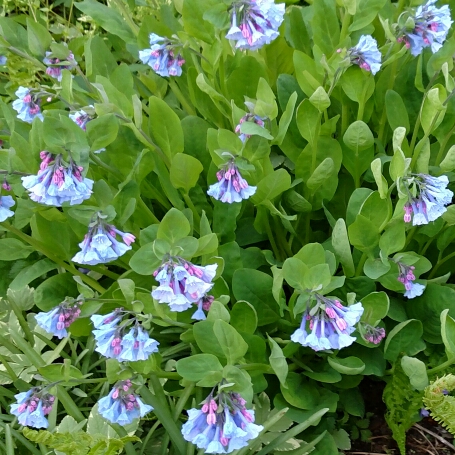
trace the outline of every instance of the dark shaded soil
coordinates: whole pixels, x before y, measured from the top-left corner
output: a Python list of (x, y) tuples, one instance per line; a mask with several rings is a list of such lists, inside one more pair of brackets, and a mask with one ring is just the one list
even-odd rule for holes
[[(364, 442), (359, 440), (352, 442), (352, 447), (350, 451), (344, 451), (345, 455), (401, 455), (384, 418), (386, 407), (382, 400), (382, 395), (384, 384), (380, 382), (376, 382), (366, 379), (362, 383), (360, 387), (365, 400), (366, 413), (371, 413), (369, 430), (372, 434), (368, 441)], [(426, 418), (413, 426), (407, 433), (406, 450), (406, 455), (455, 455), (454, 436), (447, 431), (431, 418)]]

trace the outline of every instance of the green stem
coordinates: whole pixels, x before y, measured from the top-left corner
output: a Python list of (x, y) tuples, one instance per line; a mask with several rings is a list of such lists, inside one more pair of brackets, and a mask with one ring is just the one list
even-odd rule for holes
[(32, 347), (34, 346), (34, 337), (27, 322), (24, 317), (22, 312), (20, 309), (12, 299), (9, 299), (8, 302), (17, 318), (19, 323), (27, 338), (29, 342)]
[(32, 62), (37, 66), (41, 69), (40, 70), (44, 71), (47, 69), (45, 65), (41, 62), (33, 57), (22, 51), (10, 45), (7, 49), (11, 52), (28, 60)]
[(13, 382), (18, 380), (18, 377), (14, 371), (9, 364), (9, 360), (8, 362), (1, 354), (0, 356), (0, 361), (4, 366), (9, 375)]
[(265, 223), (266, 232), (276, 259), (280, 261), (282, 259), (281, 257), (281, 253), (278, 249), (273, 233), (271, 229), (270, 224), (267, 219)]
[[(114, 427), (115, 431), (120, 435), (118, 436), (124, 437), (128, 436), (128, 433), (124, 427), (118, 424), (115, 424)], [(136, 451), (132, 443), (130, 442), (129, 442), (125, 444), (124, 449), (127, 455), (136, 455)]]
[(437, 271), (441, 265), (454, 257), (455, 257), (455, 252), (453, 252), (451, 253), (445, 257), (443, 259), (439, 260), (430, 273), (428, 278), (431, 279), (435, 276)]
[(193, 107), (189, 104), (187, 100), (182, 93), (180, 89), (176, 83), (173, 78), (170, 78), (169, 83), (169, 85), (172, 91), (186, 112), (190, 115), (195, 116), (196, 112)]
[(223, 95), (227, 98), (229, 98), (228, 94), (227, 93), (226, 85), (225, 68), (224, 56), (223, 54), (220, 58), (219, 63), (219, 77), (221, 90)]
[(201, 219), (199, 214), (191, 199), (187, 193), (182, 193), (185, 201), (188, 206), (191, 210), (193, 214), (194, 221), (193, 225), (196, 232), (199, 232), (199, 228)]
[(29, 236), (18, 229), (17, 229), (7, 222), (2, 222), (0, 225), (30, 245), (43, 254), (51, 260), (63, 268), (74, 275), (81, 277), (82, 281), (96, 290), (101, 293), (104, 293), (106, 290), (95, 280), (79, 271), (74, 267), (70, 265), (63, 261), (52, 253), (47, 250), (45, 245)]
[(340, 34), (339, 46), (341, 46), (348, 34), (348, 31), (351, 19), (352, 16), (345, 9), (343, 18), (342, 22), (342, 26)]
[(436, 372), (442, 371), (449, 367), (450, 366), (455, 363), (455, 357), (451, 357), (450, 359), (434, 368), (426, 370), (428, 375), (438, 373)]
[(115, 176), (121, 181), (123, 181), (124, 177), (122, 173), (118, 170), (110, 166), (102, 161), (94, 152), (90, 151), (89, 154), (90, 158), (99, 166)]
[(160, 423), (159, 421), (156, 421), (154, 425), (152, 426), (148, 432), (146, 437), (145, 438), (142, 442), (142, 445), (140, 450), (139, 455), (143, 455), (146, 448), (150, 439), (154, 433), (157, 428), (159, 427)]
[(186, 451), (186, 444), (180, 431), (171, 413), (161, 384), (157, 376), (152, 375), (149, 382), (153, 385), (154, 394), (151, 393), (149, 389), (145, 386), (139, 387), (139, 392), (146, 403), (150, 404), (154, 407), (154, 411), (157, 417), (165, 429), (180, 455), (185, 455)]
[(179, 417), (182, 412), (184, 407), (192, 393), (195, 387), (195, 383), (191, 382), (190, 384), (186, 386), (176, 405), (173, 416), (175, 421), (177, 421)]
[[(385, 100), (384, 103), (383, 110), (379, 126), (380, 125), (378, 133), (378, 138), (381, 144), (385, 144), (385, 129), (387, 122), (387, 112), (385, 106)], [(387, 90), (393, 89), (394, 84), (397, 72), (398, 59), (392, 62), (391, 73), (388, 82)]]
[(363, 253), (360, 259), (355, 272), (355, 277), (360, 276), (363, 271), (363, 268), (368, 256), (366, 253)]

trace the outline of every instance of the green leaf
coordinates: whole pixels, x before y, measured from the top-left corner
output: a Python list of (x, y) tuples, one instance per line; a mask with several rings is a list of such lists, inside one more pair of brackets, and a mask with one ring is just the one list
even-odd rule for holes
[(379, 241), (379, 235), (377, 231), (377, 226), (367, 218), (361, 215), (357, 215), (355, 222), (349, 226), (348, 230), (350, 242), (353, 246), (361, 251), (366, 252), (370, 252), (378, 245)]
[(384, 292), (374, 292), (369, 294), (361, 299), (361, 301), (364, 311), (360, 320), (374, 327), (378, 325), (381, 320), (386, 317), (389, 310), (390, 301), (388, 295)]
[(240, 131), (242, 134), (251, 135), (256, 135), (262, 137), (266, 139), (271, 140), (273, 139), (273, 137), (268, 131), (266, 128), (260, 126), (253, 122), (243, 122), (240, 127)]
[(450, 147), (451, 148), (447, 151), (446, 155), (440, 164), (440, 167), (443, 172), (449, 172), (455, 169), (455, 145), (454, 145)]
[(170, 180), (175, 188), (183, 188), (187, 192), (196, 185), (200, 175), (203, 170), (203, 167), (200, 161), (192, 156), (181, 153), (177, 153), (172, 160), (170, 172)]
[(33, 264), (21, 270), (16, 276), (9, 286), (13, 290), (20, 290), (37, 278), (44, 275), (52, 270), (57, 269), (57, 264), (56, 264), (48, 259), (42, 259)]
[(313, 3), (313, 17), (311, 22), (314, 44), (318, 46), (327, 57), (331, 56), (336, 49), (340, 38), (340, 28), (338, 19), (336, 13), (336, 5), (335, 1), (329, 0), (320, 0)]
[(349, 32), (353, 32), (362, 29), (368, 25), (374, 20), (378, 13), (384, 6), (387, 0), (361, 0), (358, 1), (353, 23), (349, 27)]
[(18, 239), (8, 238), (0, 239), (0, 260), (5, 261), (11, 261), (19, 259), (27, 258), (34, 250), (31, 246), (25, 244)]
[(179, 360), (176, 364), (177, 371), (185, 380), (197, 382), (206, 376), (223, 370), (223, 367), (216, 356), (209, 354), (197, 354)]
[(281, 145), (285, 137), (287, 131), (292, 120), (294, 113), (295, 105), (298, 97), (297, 92), (293, 92), (289, 98), (285, 110), (282, 115), (279, 122), (279, 126), (278, 133), (275, 138), (273, 142), (278, 145)]
[(28, 16), (26, 20), (27, 24), (28, 46), (32, 54), (37, 57), (42, 58), (45, 56), (45, 52), (49, 50), (50, 45), (52, 41), (52, 38), (46, 27), (40, 24)]
[(271, 354), (269, 360), (271, 366), (278, 378), (283, 387), (286, 388), (286, 381), (288, 373), (288, 365), (285, 357), (282, 350), (276, 341), (272, 339), (269, 335), (267, 335), (269, 343), (271, 350)]
[(75, 3), (75, 6), (85, 14), (92, 17), (96, 23), (110, 33), (120, 37), (122, 39), (127, 43), (135, 43), (136, 39), (134, 34), (121, 15), (115, 8), (106, 6), (94, 0), (86, 0), (84, 1)]
[(418, 359), (413, 357), (403, 356), (401, 360), (401, 365), (405, 373), (409, 378), (411, 384), (414, 389), (418, 390), (422, 390), (428, 386), (429, 382), (425, 363)]
[[(224, 321), (228, 323), (230, 322), (230, 315), (229, 311), (224, 304), (219, 301), (216, 300), (212, 302), (210, 309), (207, 315), (207, 320), (211, 321), (215, 321), (219, 319)], [(229, 299), (228, 295), (223, 297), (228, 297)]]
[(388, 185), (387, 181), (382, 174), (382, 163), (380, 158), (377, 158), (371, 162), (371, 169), (381, 198), (386, 198), (388, 191)]
[(331, 239), (334, 250), (343, 267), (343, 270), (346, 276), (349, 277), (353, 276), (355, 272), (355, 269), (353, 260), (345, 221), (341, 218), (337, 220), (337, 221), (333, 229), (332, 234), (332, 239)]
[(158, 230), (157, 235), (157, 239), (163, 239), (168, 241), (172, 245), (177, 241), (190, 234), (191, 228), (188, 220), (182, 212), (174, 208), (168, 211), (161, 221)]
[(259, 80), (258, 86), (256, 94), (257, 101), (255, 106), (254, 113), (259, 116), (264, 118), (268, 118), (273, 121), (278, 115), (278, 107), (275, 100), (275, 95), (274, 93), (265, 79), (261, 77)]
[(405, 352), (408, 354), (413, 354), (409, 351), (419, 342), (423, 332), (422, 323), (415, 319), (411, 319), (398, 324), (388, 333), (384, 348), (384, 357), (393, 363), (398, 357), (401, 352)]
[(270, 174), (265, 177), (259, 182), (257, 186), (257, 190), (253, 197), (251, 198), (255, 204), (259, 204), (266, 200), (272, 200), (279, 195), (290, 188), (291, 184), (291, 178), (288, 172), (284, 169), (280, 169)]
[(137, 273), (141, 275), (151, 275), (158, 268), (162, 261), (162, 257), (157, 257), (155, 253), (155, 242), (144, 244), (138, 251), (136, 251), (130, 260), (129, 264), (132, 270)]
[(169, 159), (171, 159), (178, 153), (183, 153), (184, 147), (184, 141), (183, 130), (178, 117), (165, 101), (153, 96), (149, 100), (150, 117), (149, 118), (149, 128), (157, 144)]
[(283, 276), (287, 283), (291, 286), (296, 289), (303, 290), (305, 289), (305, 280), (304, 282), (305, 275), (309, 273), (309, 267), (299, 259), (294, 257), (295, 258), (287, 258), (283, 265)]
[(322, 86), (319, 86), (314, 92), (309, 99), (309, 100), (313, 106), (317, 108), (319, 112), (322, 112), (330, 106), (331, 104), (330, 98), (325, 90)]
[(428, 135), (437, 128), (442, 121), (447, 107), (444, 103), (447, 97), (446, 89), (440, 84), (436, 84), (428, 91), (421, 110), (421, 122), (424, 132)]
[(224, 321), (218, 319), (214, 324), (213, 329), (215, 336), (220, 344), (221, 347), (229, 364), (234, 364), (244, 356), (248, 350), (248, 345), (237, 331), (230, 325)]
[(13, 303), (22, 311), (27, 311), (31, 309), (35, 305), (34, 298), (34, 289), (26, 285), (20, 289), (14, 290), (10, 288), (7, 291), (7, 300)]
[(393, 90), (387, 90), (385, 98), (385, 105), (388, 121), (392, 131), (399, 127), (404, 127), (409, 133), (410, 127), (407, 109), (401, 97), (398, 93)]
[(36, 289), (34, 295), (35, 303), (41, 311), (49, 311), (54, 308), (64, 300), (68, 296), (77, 296), (77, 287), (72, 275), (69, 273), (62, 273), (53, 276), (41, 283)]
[(448, 314), (450, 310), (446, 309), (441, 312), (441, 335), (445, 348), (448, 359), (455, 356), (455, 319)]
[(244, 300), (248, 302), (253, 306), (257, 313), (258, 322), (258, 326), (262, 326), (273, 323), (280, 319), (279, 311), (279, 307), (274, 298), (272, 292), (273, 282), (273, 278), (267, 274), (260, 271), (246, 268), (241, 268), (234, 271), (232, 282), (232, 292), (237, 300)]
[(395, 222), (387, 227), (381, 237), (379, 242), (379, 246), (383, 252), (384, 256), (388, 256), (395, 252), (400, 251), (404, 248), (406, 240), (405, 227), (405, 222), (401, 219)]
[(91, 150), (96, 151), (109, 145), (117, 138), (119, 127), (118, 120), (116, 116), (112, 114), (106, 114), (88, 122), (86, 129), (88, 138), (91, 145)]
[(417, 319), (423, 323), (423, 336), (426, 341), (435, 344), (439, 344), (443, 342), (441, 335), (441, 315), (444, 310), (449, 309), (448, 314), (455, 319), (455, 291), (449, 287), (435, 284), (428, 284), (422, 296), (412, 299), (406, 305), (406, 311), (409, 317)]
[(309, 410), (314, 409), (318, 401), (319, 395), (318, 390), (315, 385), (300, 374), (290, 372), (287, 377), (286, 384), (280, 384), (281, 391), (286, 401), (290, 404), (300, 409)]
[(308, 99), (304, 99), (300, 104), (297, 109), (296, 115), (297, 125), (301, 135), (311, 144), (315, 143), (316, 137), (315, 136), (320, 124), (321, 115), (317, 109), (311, 103)]
[(372, 133), (370, 129), (367, 124), (362, 121), (358, 120), (351, 124), (347, 129), (343, 137), (343, 141), (350, 149), (354, 151), (356, 155), (365, 150), (371, 147), (374, 143), (374, 138)]
[(354, 375), (361, 374), (365, 368), (365, 365), (362, 360), (354, 356), (350, 356), (342, 359), (335, 357), (327, 357), (328, 362), (332, 368), (342, 374), (350, 375)]
[(330, 158), (326, 158), (318, 165), (306, 183), (307, 187), (310, 189), (312, 194), (317, 191), (332, 174), (335, 168), (334, 161)]
[(253, 306), (249, 302), (243, 301), (237, 301), (232, 308), (230, 315), (231, 317), (230, 324), (237, 330), (241, 333), (246, 333), (253, 334), (256, 330), (258, 322), (257, 312)]

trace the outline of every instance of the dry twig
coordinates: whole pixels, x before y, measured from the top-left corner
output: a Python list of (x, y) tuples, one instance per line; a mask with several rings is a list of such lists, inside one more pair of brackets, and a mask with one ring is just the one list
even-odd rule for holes
[(413, 426), (429, 434), (448, 447), (455, 452), (455, 447), (454, 445), (450, 443), (441, 436), (416, 423), (416, 424)]

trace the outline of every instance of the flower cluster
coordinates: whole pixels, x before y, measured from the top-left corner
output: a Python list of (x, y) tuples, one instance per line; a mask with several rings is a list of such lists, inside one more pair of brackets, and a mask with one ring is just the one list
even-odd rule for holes
[(28, 391), (17, 394), (15, 396), (17, 402), (11, 405), (11, 413), (17, 417), (20, 424), (24, 426), (28, 426), (36, 428), (48, 428), (48, 421), (45, 416), (51, 412), (55, 397), (47, 393), (43, 393), (40, 388), (33, 388)]
[(148, 65), (158, 74), (163, 77), (174, 76), (180, 76), (182, 73), (182, 66), (185, 62), (180, 53), (175, 54), (174, 49), (176, 45), (171, 42), (168, 38), (162, 37), (155, 34), (151, 33), (149, 37), (151, 48), (139, 51), (139, 58), (143, 63)]
[(434, 6), (437, 0), (429, 0), (426, 4), (419, 7), (414, 18), (415, 27), (411, 32), (407, 32), (398, 38), (398, 42), (404, 42), (407, 48), (410, 48), (412, 56), (417, 56), (422, 53), (424, 48), (429, 47), (433, 53), (437, 52), (442, 46), (447, 37), (448, 32), (453, 22), (450, 16), (450, 9), (448, 5), (443, 5), (440, 9)]
[(2, 66), (6, 65), (7, 61), (7, 57), (2, 55), (0, 55), (0, 66)]
[(378, 48), (376, 40), (371, 35), (362, 35), (357, 45), (349, 49), (348, 53), (352, 63), (356, 64), (361, 68), (372, 73), (374, 75), (381, 69), (381, 60), (382, 56)]
[(14, 199), (10, 195), (4, 196), (0, 195), (0, 222), (4, 221), (8, 218), (14, 215), (13, 211), (9, 210), (15, 203)]
[(75, 113), (73, 114), (69, 114), (69, 118), (77, 124), (81, 129), (85, 131), (86, 129), (86, 125), (92, 118), (88, 113), (81, 109), (81, 110), (73, 112)]
[[(291, 336), (291, 340), (304, 346), (309, 347), (316, 351), (332, 349), (340, 349), (350, 345), (357, 339), (349, 335), (355, 330), (354, 326), (360, 319), (364, 310), (360, 302), (348, 307), (343, 306), (339, 300), (326, 298), (318, 294), (313, 294), (317, 304), (311, 309), (307, 308), (303, 315), (300, 327)], [(311, 332), (307, 333), (307, 324)]]
[(226, 35), (226, 39), (237, 41), (236, 48), (247, 50), (256, 50), (276, 39), (279, 35), (278, 29), (283, 21), (285, 10), (285, 4), (281, 4), (275, 5), (274, 0), (243, 0), (238, 2), (234, 2), (232, 6), (231, 27)]
[(117, 382), (114, 387), (106, 397), (101, 398), (98, 402), (98, 411), (104, 418), (112, 423), (116, 423), (123, 426), (132, 423), (134, 419), (143, 417), (148, 413), (153, 410), (152, 406), (143, 403), (141, 399), (134, 393), (132, 384), (130, 380), (126, 380)]
[(92, 192), (93, 180), (82, 177), (83, 168), (75, 163), (70, 156), (69, 163), (64, 163), (62, 154), (55, 155), (43, 150), (40, 154), (41, 162), (40, 169), (36, 175), (22, 177), (23, 186), (29, 191), (30, 197), (33, 201), (48, 205), (60, 207), (67, 201), (71, 205), (79, 204), (84, 200), (89, 199)]
[(75, 61), (73, 53), (69, 51), (69, 54), (63, 64), (59, 58), (52, 57), (52, 52), (46, 52), (46, 56), (43, 60), (44, 65), (45, 64), (49, 66), (46, 70), (46, 74), (56, 79), (60, 82), (62, 79), (62, 70), (66, 69), (71, 70), (77, 66), (77, 62)]
[[(135, 240), (135, 236), (130, 233), (126, 233), (119, 230), (113, 225), (107, 224), (105, 220), (105, 216), (98, 212), (94, 221), (89, 224), (89, 230), (84, 239), (78, 246), (82, 249), (71, 259), (79, 264), (96, 265), (102, 263), (106, 263), (117, 259), (131, 249), (131, 245)], [(117, 235), (121, 236), (123, 243), (115, 239)]]
[(399, 271), (399, 275), (397, 279), (403, 284), (406, 290), (404, 296), (410, 299), (422, 295), (425, 289), (425, 286), (418, 283), (413, 282), (416, 278), (414, 275), (413, 270), (416, 268), (413, 266), (408, 266), (400, 262), (397, 262), (398, 267)]
[(205, 449), (205, 453), (219, 454), (228, 453), (247, 446), (249, 441), (256, 438), (263, 429), (263, 426), (254, 424), (254, 411), (245, 408), (246, 401), (239, 394), (230, 392), (226, 393), (220, 392), (217, 396), (209, 395), (204, 401), (201, 409), (191, 409), (187, 411), (189, 418), (187, 422), (182, 426), (182, 432), (184, 439), (194, 444), (200, 449)]
[[(95, 350), (107, 358), (114, 358), (120, 361), (135, 361), (148, 359), (150, 355), (158, 351), (159, 342), (149, 337), (148, 333), (138, 322), (133, 319), (128, 319), (124, 322), (123, 318), (127, 313), (120, 308), (106, 315), (92, 315), (91, 319), (94, 325), (95, 329), (93, 333), (97, 344)], [(128, 327), (132, 322), (135, 325), (125, 334)]]
[(192, 318), (200, 318), (199, 304), (204, 306), (204, 299), (207, 293), (213, 286), (212, 281), (216, 274), (217, 264), (212, 264), (204, 267), (195, 265), (179, 257), (168, 257), (154, 273), (155, 278), (160, 284), (157, 288), (152, 291), (152, 297), (162, 303), (167, 303), (172, 311), (181, 312), (187, 310), (193, 303), (198, 303), (198, 309)]
[(447, 188), (449, 181), (446, 175), (442, 175), (436, 178), (426, 174), (419, 174), (408, 179), (408, 182), (414, 184), (419, 196), (414, 197), (409, 193), (408, 200), (404, 206), (405, 213), (404, 218), (404, 222), (412, 222), (413, 226), (426, 224), (439, 218), (447, 210), (445, 206), (452, 202), (453, 192)]
[(261, 127), (264, 127), (264, 121), (260, 116), (248, 113), (239, 120), (239, 124), (237, 126), (236, 124), (235, 132), (240, 135), (239, 136), (242, 142), (246, 142), (247, 139), (250, 138), (250, 135), (242, 133), (241, 132), (241, 124), (245, 122), (252, 122)]
[(47, 332), (52, 334), (60, 339), (68, 336), (67, 328), (80, 316), (81, 311), (80, 307), (82, 303), (81, 301), (76, 301), (71, 298), (67, 298), (55, 308), (48, 312), (39, 312), (35, 317), (37, 324)]
[(381, 327), (374, 327), (368, 324), (360, 322), (359, 326), (359, 330), (361, 333), (363, 338), (367, 341), (374, 344), (378, 344), (385, 338), (386, 334), (385, 329)]
[(17, 117), (21, 120), (28, 123), (32, 123), (35, 117), (40, 118), (38, 119), (43, 120), (43, 116), (39, 105), (36, 97), (32, 96), (30, 89), (25, 87), (20, 86), (14, 94), (19, 98), (12, 102), (12, 108), (18, 112)]
[(220, 169), (217, 173), (218, 182), (209, 186), (207, 193), (215, 199), (225, 203), (241, 202), (243, 199), (247, 199), (256, 193), (257, 186), (249, 186), (248, 182), (243, 178), (233, 160), (231, 160)]

